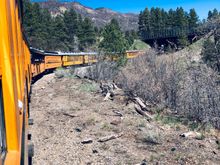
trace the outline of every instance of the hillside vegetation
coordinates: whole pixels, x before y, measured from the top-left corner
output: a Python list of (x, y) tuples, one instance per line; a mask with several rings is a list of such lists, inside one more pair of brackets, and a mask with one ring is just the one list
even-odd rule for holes
[[(220, 160), (219, 154), (218, 135), (211, 127), (206, 130), (210, 132), (199, 132), (198, 136), (184, 137), (179, 136), (190, 129), (186, 125), (187, 119), (181, 120), (175, 117), (156, 115), (154, 120), (149, 122), (147, 118), (137, 113), (135, 109), (134, 103), (130, 102), (126, 104), (125, 97), (121, 96), (115, 96), (113, 100), (104, 101), (104, 97), (100, 91), (99, 84), (86, 79), (80, 79), (73, 76), (66, 70), (63, 72), (63, 77), (57, 76), (57, 72), (45, 76), (33, 85), (31, 107), (31, 114), (34, 119), (34, 125), (30, 126), (35, 148), (34, 164), (38, 165), (47, 164), (67, 165), (84, 164), (106, 164), (117, 165), (121, 164), (125, 165), (148, 164), (164, 164), (168, 165), (181, 164), (193, 164), (197, 165), (204, 164), (219, 164)], [(191, 129), (192, 131), (197, 123), (191, 122)], [(110, 139), (103, 142), (102, 139)], [(111, 139), (110, 137), (116, 137)]]
[(133, 44), (131, 45), (130, 50), (147, 50), (151, 47), (149, 45), (144, 42), (140, 40), (134, 40)]
[(128, 13), (126, 14), (117, 12), (107, 8), (103, 7), (102, 7), (95, 9), (88, 7), (85, 6), (76, 1), (75, 2), (71, 2), (65, 3), (54, 1), (47, 1), (45, 2), (39, 2), (39, 4), (43, 9), (47, 9), (51, 14), (54, 18), (55, 17), (59, 15), (63, 15), (67, 10), (74, 9), (74, 12), (75, 10), (77, 14), (79, 14), (84, 18), (88, 18), (92, 20), (94, 25), (95, 26), (99, 28), (104, 28), (104, 26), (110, 22), (113, 18), (117, 20), (119, 23), (121, 28), (124, 32), (133, 30), (136, 31), (138, 30), (138, 14)]
[[(92, 12), (87, 14), (86, 16), (79, 12), (73, 7), (68, 8), (68, 10), (64, 10), (62, 14), (55, 15), (51, 15), (51, 11), (46, 8), (48, 7), (43, 8), (37, 3), (32, 3), (28, 0), (24, 0), (24, 19), (23, 26), (29, 42), (31, 46), (40, 49), (52, 51), (70, 51), (74, 52), (83, 51), (99, 51), (100, 45), (100, 38), (103, 39), (106, 34), (105, 32), (106, 30), (112, 22), (117, 22), (117, 26), (116, 31), (109, 31), (107, 35), (111, 35), (116, 36), (117, 39), (120, 38), (126, 42), (123, 49), (127, 49), (133, 44), (134, 40), (138, 38), (137, 31), (133, 30), (124, 31), (120, 26), (122, 22), (113, 16), (109, 17), (107, 22), (101, 27), (96, 25), (91, 17)], [(114, 45), (119, 45), (121, 42), (116, 42), (118, 43)], [(71, 5), (71, 3), (65, 3)], [(59, 3), (57, 2), (51, 2), (54, 3)], [(98, 10), (103, 10), (102, 8)], [(127, 18), (126, 14), (125, 16)]]

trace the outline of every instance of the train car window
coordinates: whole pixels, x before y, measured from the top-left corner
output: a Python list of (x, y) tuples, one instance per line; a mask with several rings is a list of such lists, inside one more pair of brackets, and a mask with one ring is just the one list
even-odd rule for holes
[(3, 98), (2, 89), (2, 82), (0, 78), (0, 153), (1, 159), (4, 159), (6, 152), (6, 131), (5, 127), (4, 112)]

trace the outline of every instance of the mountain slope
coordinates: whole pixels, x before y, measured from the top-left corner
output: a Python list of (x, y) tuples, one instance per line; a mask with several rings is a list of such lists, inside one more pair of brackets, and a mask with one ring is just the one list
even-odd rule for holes
[(110, 20), (114, 18), (118, 20), (123, 31), (132, 30), (137, 30), (138, 28), (138, 16), (137, 14), (127, 13), (128, 14), (119, 13), (107, 8), (100, 8), (94, 9), (84, 6), (81, 4), (77, 2), (62, 2), (52, 1), (48, 1), (46, 2), (38, 2), (42, 8), (44, 8), (48, 9), (53, 16), (55, 16), (63, 14), (65, 11), (70, 9), (73, 8), (77, 13), (82, 15), (82, 17), (89, 17), (97, 27), (102, 27), (108, 23), (110, 22)]

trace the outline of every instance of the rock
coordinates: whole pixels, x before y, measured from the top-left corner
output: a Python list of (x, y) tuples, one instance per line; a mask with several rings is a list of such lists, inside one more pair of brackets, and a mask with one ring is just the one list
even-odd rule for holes
[(91, 139), (86, 139), (81, 142), (83, 144), (89, 144), (93, 142), (93, 140)]
[(193, 131), (188, 131), (190, 132), (183, 133), (178, 136), (186, 138), (191, 138), (199, 140), (203, 140), (204, 139), (204, 135), (203, 135), (200, 133)]
[(79, 128), (75, 128), (75, 131), (77, 132), (81, 132), (83, 131)]
[(53, 98), (53, 94), (49, 94), (48, 96), (51, 100)]
[(121, 120), (112, 120), (114, 121), (110, 122), (110, 124), (115, 125), (119, 125), (121, 122)]
[(147, 165), (147, 162), (145, 158), (144, 160), (141, 161), (143, 162), (136, 164), (134, 165)]

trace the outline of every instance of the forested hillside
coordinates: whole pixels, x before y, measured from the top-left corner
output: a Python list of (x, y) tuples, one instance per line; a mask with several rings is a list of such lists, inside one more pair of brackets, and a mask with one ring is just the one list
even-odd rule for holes
[[(145, 40), (146, 35), (157, 32), (159, 34), (162, 29), (183, 29), (187, 28), (192, 30), (196, 30), (205, 25), (209, 21), (218, 17), (219, 13), (216, 9), (209, 12), (207, 20), (200, 20), (195, 10), (191, 8), (189, 13), (179, 6), (176, 10), (170, 9), (169, 11), (159, 8), (151, 8), (150, 10), (147, 8), (139, 13), (139, 26), (138, 31), (133, 30), (127, 31), (123, 31), (121, 27), (121, 22), (118, 22), (118, 19), (115, 19), (119, 27), (108, 30), (106, 29), (112, 22), (107, 23), (103, 28), (95, 23), (91, 16), (91, 12), (81, 15), (77, 7), (77, 13), (74, 7), (67, 8), (61, 13), (54, 15), (50, 10), (42, 4), (36, 3), (32, 3), (28, 0), (24, 0), (24, 28), (31, 46), (41, 49), (47, 50), (62, 51), (97, 51), (103, 48), (104, 45), (102, 41), (108, 42), (105, 37), (109, 35), (113, 36), (118, 35), (115, 38), (115, 45), (125, 45), (127, 46), (119, 49), (123, 50), (131, 48), (135, 39)], [(180, 36), (170, 40), (164, 40), (165, 52), (173, 49), (182, 48), (192, 43), (192, 38), (189, 38), (185, 32), (183, 31)], [(126, 44), (121, 44), (121, 40), (117, 40), (119, 36), (125, 40)], [(89, 9), (90, 8), (83, 7), (80, 11)], [(112, 43), (110, 50), (114, 51), (114, 47)], [(105, 9), (96, 9), (100, 11)], [(109, 43), (105, 43), (107, 44), (109, 47)], [(44, 6), (44, 8), (40, 7)]]
[[(100, 47), (99, 43), (103, 40), (105, 33), (106, 29), (111, 23), (107, 24), (105, 28), (100, 28), (96, 27), (90, 19), (86, 17), (84, 18), (79, 14), (78, 14), (72, 9), (65, 11), (63, 15), (59, 15), (54, 18), (47, 9), (42, 9), (38, 3), (32, 3), (28, 0), (24, 0), (24, 20), (23, 25), (26, 33), (28, 37), (29, 42), (31, 46), (40, 49), (58, 51), (97, 51)], [(134, 41), (137, 37), (137, 32), (132, 30), (130, 31), (123, 32), (119, 26), (117, 28), (113, 28), (109, 30), (107, 35), (113, 33), (118, 37), (114, 39), (121, 38), (126, 41), (127, 48), (132, 45)], [(116, 45), (120, 44), (118, 40)], [(112, 51), (114, 51), (114, 47), (112, 47)], [(121, 47), (120, 49), (126, 49)], [(115, 20), (118, 24), (117, 20)]]
[[(173, 33), (177, 32), (181, 32), (181, 34), (176, 38), (171, 38), (173, 43), (175, 43), (178, 47), (182, 47), (186, 46), (192, 42), (192, 38), (189, 38), (188, 34), (186, 33), (191, 32), (198, 32), (203, 29), (200, 28), (202, 26), (212, 19), (215, 19), (219, 14), (219, 13), (215, 8), (213, 11), (209, 11), (207, 20), (205, 19), (201, 21), (201, 19), (200, 21), (198, 15), (195, 10), (196, 9), (190, 9), (189, 12), (185, 11), (182, 7), (179, 7), (175, 10), (171, 9), (168, 11), (163, 10), (165, 9), (155, 8), (151, 8), (150, 11), (147, 7), (143, 12), (142, 10), (139, 16), (139, 34), (142, 40), (146, 40), (146, 36), (150, 34), (157, 34), (157, 36), (161, 36), (164, 35), (160, 33), (174, 32)], [(162, 44), (167, 44), (167, 42), (166, 42)]]
[(86, 18), (87, 19), (82, 19), (81, 15), (77, 14), (74, 10), (66, 11), (63, 16), (52, 17), (48, 10), (40, 8), (39, 4), (35, 3), (30, 3), (29, 0), (24, 0), (24, 28), (27, 35), (29, 41), (32, 46), (40, 49), (49, 50), (59, 50), (66, 51), (83, 50), (86, 46), (88, 47), (93, 45), (96, 41), (96, 36), (98, 36), (99, 32), (92, 24), (91, 20)]
[(138, 14), (130, 13), (122, 13), (114, 11), (108, 8), (102, 7), (101, 6), (98, 8), (94, 9), (84, 5), (76, 1), (70, 1), (66, 3), (62, 1), (53, 0), (49, 0), (51, 1), (38, 2), (40, 6), (44, 9), (46, 9), (50, 12), (52, 16), (62, 15), (65, 11), (72, 9), (73, 9), (84, 18), (88, 18), (92, 20), (95, 26), (99, 28), (102, 28), (114, 18), (118, 21), (121, 28), (123, 32), (133, 30), (137, 31), (138, 27)]

